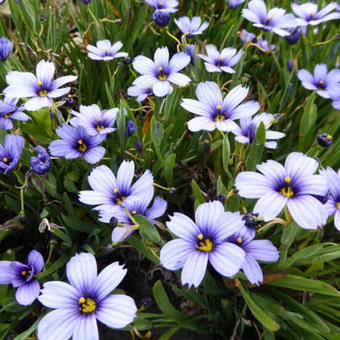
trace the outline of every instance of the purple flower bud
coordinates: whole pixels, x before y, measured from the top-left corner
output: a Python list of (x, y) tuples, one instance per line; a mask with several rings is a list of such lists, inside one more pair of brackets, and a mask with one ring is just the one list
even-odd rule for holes
[(0, 60), (2, 61), (6, 61), (13, 49), (13, 46), (10, 40), (4, 37), (3, 37), (1, 38), (0, 39)]
[(65, 104), (70, 107), (72, 107), (74, 102), (72, 96), (70, 95), (66, 96), (68, 97), (64, 97), (63, 96), (62, 101), (65, 101)]
[(176, 188), (175, 187), (171, 187), (169, 192), (170, 194), (174, 194), (176, 192)]
[(85, 4), (88, 4), (92, 1), (90, 0), (81, 0), (81, 2)]
[(142, 145), (140, 141), (136, 141), (135, 144), (135, 145), (137, 149), (140, 153), (144, 150), (143, 149)]
[(259, 214), (254, 214), (251, 212), (247, 213), (241, 219), (245, 221), (246, 228), (247, 227), (251, 229), (254, 229), (260, 222), (258, 221), (257, 216)]
[(45, 20), (46, 16), (45, 18), (45, 15), (41, 14), (39, 16), (39, 20), (41, 21)]
[(226, 196), (223, 194), (221, 194), (217, 196), (217, 200), (221, 202), (222, 203), (224, 203), (226, 199)]
[(317, 137), (317, 141), (320, 146), (324, 147), (328, 147), (332, 145), (333, 143), (333, 137), (330, 135), (326, 133), (322, 133), (324, 134), (319, 134)]
[(118, 222), (118, 219), (115, 217), (111, 217), (110, 221), (110, 225), (113, 227), (116, 227)]
[(190, 56), (190, 60), (191, 64), (194, 64), (194, 60), (197, 60), (197, 55), (195, 53), (195, 45), (188, 45), (186, 48), (185, 53)]
[(136, 127), (133, 121), (129, 120), (127, 122), (126, 133), (126, 135), (127, 137), (131, 137), (136, 131), (139, 128), (137, 127)]
[(289, 72), (291, 72), (292, 71), (294, 67), (293, 68), (293, 64), (290, 58), (289, 60), (288, 58), (287, 63), (287, 64)]
[(56, 117), (53, 111), (51, 109), (50, 112), (50, 117), (54, 119), (56, 119)]
[(168, 25), (170, 20), (170, 16), (168, 12), (164, 10), (155, 10), (152, 17), (153, 20), (158, 26), (163, 27), (167, 26)]
[(130, 64), (131, 60), (129, 56), (125, 56), (123, 59), (123, 63), (126, 64)]
[(142, 305), (146, 308), (150, 307), (152, 305), (153, 301), (154, 300), (150, 297), (144, 297), (142, 301)]

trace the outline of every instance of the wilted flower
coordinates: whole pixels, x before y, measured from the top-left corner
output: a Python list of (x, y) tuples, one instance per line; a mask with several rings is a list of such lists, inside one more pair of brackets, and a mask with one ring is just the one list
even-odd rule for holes
[(177, 8), (174, 8), (178, 6), (178, 1), (176, 0), (145, 0), (145, 2), (153, 8), (157, 10), (164, 10), (168, 12), (173, 13), (177, 11)]
[(98, 105), (94, 104), (88, 106), (80, 105), (79, 109), (79, 113), (73, 110), (69, 111), (76, 117), (71, 118), (70, 122), (74, 127), (83, 126), (86, 130), (88, 134), (92, 136), (101, 135), (105, 135), (112, 132), (116, 130), (115, 128), (112, 128), (115, 122), (117, 113), (120, 110), (117, 108), (106, 110), (101, 110)]
[(241, 4), (245, 2), (245, 0), (228, 0), (228, 5), (231, 9), (235, 9), (239, 7)]
[(111, 328), (121, 329), (131, 323), (136, 316), (137, 309), (134, 301), (131, 297), (120, 294), (110, 294), (118, 285), (122, 280), (126, 274), (127, 270), (116, 261), (103, 269), (98, 276), (97, 271), (97, 265), (95, 257), (89, 253), (82, 253), (76, 255), (69, 260), (66, 267), (66, 274), (70, 284), (60, 281), (50, 281), (43, 284), (42, 294), (38, 298), (41, 303), (46, 307), (56, 309), (42, 318), (38, 325), (37, 331), (38, 339), (68, 339), (72, 337), (74, 339), (99, 339), (97, 320)]
[(154, 192), (153, 183), (153, 177), (150, 171), (146, 170), (144, 174), (132, 185), (132, 181), (134, 176), (135, 166), (133, 161), (123, 161), (118, 170), (117, 178), (107, 166), (103, 165), (97, 167), (93, 170), (88, 178), (89, 185), (93, 190), (79, 191), (79, 198), (80, 202), (91, 205), (97, 205), (94, 209), (104, 213), (106, 209), (111, 212), (113, 217), (116, 212), (120, 212), (125, 205), (131, 203), (136, 200), (143, 200), (144, 196)]
[(182, 99), (181, 106), (188, 111), (196, 114), (200, 116), (192, 119), (188, 121), (188, 126), (189, 130), (194, 132), (202, 130), (212, 131), (216, 129), (229, 132), (238, 128), (238, 126), (234, 121), (234, 120), (250, 116), (256, 113), (260, 108), (259, 102), (251, 101), (241, 104), (248, 94), (249, 89), (240, 85), (232, 89), (223, 99), (221, 94), (221, 90), (215, 82), (205, 82), (198, 85), (196, 90), (196, 94), (199, 100), (187, 99)]
[(25, 142), (24, 138), (20, 136), (11, 134), (5, 136), (4, 146), (0, 145), (0, 173), (6, 174), (14, 169), (17, 165), (20, 159)]
[(337, 12), (329, 13), (337, 8), (337, 3), (333, 1), (319, 11), (318, 10), (318, 5), (311, 2), (301, 4), (294, 3), (290, 4), (292, 9), (297, 16), (296, 21), (299, 26), (316, 25), (331, 20), (340, 19), (340, 13), (335, 13)]
[(105, 148), (98, 146), (104, 139), (106, 135), (100, 135), (92, 136), (89, 134), (84, 126), (79, 126), (76, 128), (63, 124), (62, 127), (57, 129), (56, 132), (61, 139), (52, 141), (49, 146), (49, 150), (52, 156), (63, 157), (67, 159), (73, 159), (78, 158), (82, 156), (88, 163), (95, 164), (104, 156), (105, 152)]
[(246, 198), (253, 199), (260, 198), (256, 204), (253, 211), (266, 221), (269, 221), (278, 216), (286, 205), (291, 216), (298, 225), (305, 229), (316, 229), (324, 225), (327, 219), (327, 213), (324, 206), (312, 195), (325, 196), (328, 191), (328, 186), (325, 180), (321, 175), (313, 175), (319, 165), (318, 161), (301, 153), (293, 152), (288, 155), (284, 166), (272, 159), (258, 165), (257, 168), (262, 174), (250, 171), (241, 172), (237, 176), (235, 182), (235, 186), (240, 196)]
[(15, 298), (19, 304), (24, 305), (28, 305), (32, 304), (34, 300), (38, 297), (40, 291), (40, 287), (39, 282), (35, 279), (35, 275), (42, 271), (44, 267), (44, 261), (41, 255), (38, 251), (32, 250), (28, 256), (28, 264), (26, 265), (21, 263), (17, 261), (0, 261), (0, 284), (12, 284), (13, 288), (17, 288)]
[(137, 101), (141, 102), (145, 100), (146, 98), (154, 95), (151, 85), (148, 85), (144, 87), (136, 86), (132, 86), (128, 88), (127, 92), (129, 96), (137, 97)]
[(43, 147), (39, 146), (38, 146), (34, 148), (38, 153), (39, 154), (35, 157), (31, 157), (30, 162), (33, 172), (34, 172), (41, 175), (47, 172), (51, 169), (51, 160), (48, 153), (47, 152)]
[(285, 10), (281, 8), (273, 8), (268, 11), (265, 2), (262, 0), (251, 0), (248, 4), (248, 9), (243, 9), (242, 12), (243, 17), (252, 22), (254, 22), (254, 26), (261, 28), (266, 31), (271, 31), (281, 36), (285, 36), (290, 34), (285, 29), (292, 27), (296, 27), (295, 17), (291, 14), (285, 14)]
[(334, 69), (327, 73), (327, 64), (317, 64), (314, 69), (314, 76), (308, 71), (304, 69), (299, 70), (297, 74), (298, 78), (302, 82), (302, 86), (309, 90), (315, 90), (321, 97), (326, 98), (330, 98), (330, 92), (329, 94), (330, 89), (340, 82), (340, 69)]
[(159, 26), (162, 27), (164, 27), (168, 25), (170, 20), (170, 16), (168, 11), (162, 9), (158, 10), (159, 9), (155, 10), (152, 16), (153, 21)]
[(123, 45), (121, 41), (116, 42), (112, 46), (110, 41), (106, 39), (107, 40), (101, 40), (96, 42), (96, 47), (92, 45), (87, 45), (86, 47), (89, 52), (88, 57), (93, 60), (101, 60), (108, 61), (113, 59), (116, 58), (128, 56), (128, 53), (124, 52), (118, 52), (122, 47)]
[(162, 247), (160, 254), (160, 261), (162, 266), (169, 270), (174, 271), (182, 268), (181, 281), (184, 286), (187, 282), (190, 286), (198, 287), (203, 279), (205, 274), (208, 262), (211, 264), (218, 273), (225, 277), (231, 277), (239, 271), (244, 261), (245, 253), (241, 248), (225, 240), (245, 224), (239, 215), (229, 214), (224, 211), (223, 203), (216, 201), (207, 203), (204, 203), (198, 206), (195, 215), (195, 223), (185, 215), (180, 213), (174, 213), (167, 225), (170, 231), (179, 238), (171, 241)]
[(333, 142), (333, 137), (330, 135), (326, 133), (322, 133), (324, 134), (319, 134), (317, 137), (317, 141), (320, 146), (325, 147), (329, 147)]
[(8, 38), (4, 37), (0, 38), (0, 60), (3, 61), (3, 62), (7, 60), (9, 56), (13, 49), (13, 46), (11, 42)]
[(205, 64), (206, 70), (209, 72), (221, 72), (223, 71), (229, 73), (235, 73), (235, 71), (231, 68), (238, 63), (241, 57), (242, 51), (240, 50), (237, 54), (237, 50), (233, 48), (224, 48), (220, 54), (217, 48), (213, 45), (206, 45), (207, 56), (201, 54), (197, 54), (200, 58), (206, 61)]
[(70, 92), (70, 87), (60, 89), (60, 87), (69, 82), (75, 81), (78, 76), (64, 76), (54, 80), (53, 79), (55, 71), (55, 67), (52, 62), (41, 60), (36, 67), (36, 77), (33, 73), (25, 72), (11, 71), (6, 76), (6, 80), (9, 85), (3, 91), (7, 96), (16, 98), (33, 97), (25, 103), (25, 108), (30, 111), (36, 111), (43, 107), (52, 107), (52, 100), (55, 98), (61, 97)]
[(17, 107), (18, 98), (11, 98), (7, 96), (6, 96), (2, 102), (0, 99), (0, 129), (4, 130), (8, 130), (13, 128), (13, 124), (12, 120), (26, 121), (31, 119), (29, 116), (22, 112), (25, 108), (23, 106)]
[(208, 22), (204, 21), (202, 24), (201, 18), (198, 16), (194, 16), (190, 21), (190, 18), (186, 16), (182, 17), (181, 16), (178, 20), (174, 18), (174, 21), (179, 28), (182, 32), (182, 33), (186, 35), (190, 38), (194, 37), (194, 36), (202, 34), (204, 30), (209, 26)]
[(327, 169), (320, 170), (320, 174), (325, 178), (329, 186), (330, 194), (327, 201), (325, 205), (329, 216), (334, 215), (334, 224), (337, 230), (340, 231), (340, 169), (337, 174), (331, 167), (327, 167)]
[(244, 261), (242, 265), (242, 269), (250, 283), (258, 285), (263, 281), (263, 275), (262, 270), (260, 266), (257, 261), (268, 262), (276, 262), (279, 258), (279, 253), (276, 247), (268, 240), (253, 240), (255, 235), (252, 235), (246, 231), (242, 230), (243, 231), (239, 231), (228, 237), (228, 242), (233, 243), (243, 249), (245, 253), (245, 257)]
[[(236, 127), (238, 128), (232, 131), (236, 135), (235, 140), (242, 144), (248, 144), (252, 143), (255, 137), (258, 128), (261, 122), (263, 123), (266, 129), (266, 139), (271, 140), (280, 139), (286, 136), (285, 134), (280, 132), (268, 130), (269, 128), (275, 120), (274, 115), (263, 112), (263, 113), (257, 115), (252, 118), (248, 117), (240, 119), (240, 127)], [(270, 149), (276, 149), (277, 145), (277, 141), (266, 141), (264, 146)]]
[(160, 97), (165, 96), (171, 93), (173, 89), (170, 83), (174, 83), (179, 86), (185, 86), (190, 82), (190, 78), (178, 72), (188, 65), (190, 61), (190, 57), (184, 53), (177, 53), (169, 60), (169, 52), (167, 46), (156, 50), (154, 57), (155, 61), (143, 56), (137, 56), (133, 62), (133, 66), (136, 71), (143, 75), (135, 80), (133, 84), (139, 87), (146, 88), (150, 86), (152, 88), (154, 95)]

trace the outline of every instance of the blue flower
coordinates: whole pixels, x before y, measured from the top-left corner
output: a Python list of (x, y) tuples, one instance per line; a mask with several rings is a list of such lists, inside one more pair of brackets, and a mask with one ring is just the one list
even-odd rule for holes
[(38, 299), (46, 307), (56, 309), (42, 318), (38, 325), (37, 331), (38, 339), (84, 339), (99, 340), (97, 320), (109, 327), (117, 329), (123, 328), (133, 321), (136, 316), (137, 309), (134, 301), (131, 297), (121, 294), (110, 294), (118, 285), (126, 275), (127, 270), (116, 261), (103, 269), (98, 276), (97, 271), (97, 265), (95, 257), (89, 253), (81, 253), (72, 257), (67, 264), (66, 269), (66, 275), (70, 284), (60, 281), (50, 281), (43, 284), (43, 288)]
[(173, 13), (177, 11), (177, 8), (174, 8), (178, 6), (178, 1), (176, 0), (145, 0), (145, 2), (153, 8), (157, 10), (164, 10), (170, 13)]
[(328, 186), (326, 181), (322, 176), (314, 174), (319, 165), (318, 161), (301, 153), (293, 152), (287, 156), (284, 167), (273, 159), (256, 166), (260, 173), (249, 171), (242, 172), (237, 175), (235, 182), (235, 186), (240, 196), (246, 198), (253, 199), (260, 198), (253, 209), (254, 213), (258, 213), (260, 218), (269, 221), (278, 216), (286, 205), (291, 216), (298, 225), (305, 229), (316, 229), (323, 226), (326, 222), (327, 218), (327, 213), (325, 207), (312, 195), (325, 196), (328, 191)]
[(266, 31), (271, 31), (281, 36), (289, 35), (289, 31), (284, 30), (291, 27), (296, 27), (295, 17), (291, 14), (285, 14), (285, 10), (281, 8), (273, 8), (268, 11), (265, 2), (262, 0), (251, 0), (248, 4), (248, 9), (243, 9), (242, 14), (246, 19), (254, 23), (254, 26), (261, 28)]
[[(124, 206), (129, 212), (133, 216), (137, 214), (143, 215), (147, 218), (153, 223), (155, 223), (155, 219), (163, 215), (165, 212), (167, 206), (167, 202), (159, 197), (155, 197), (153, 204), (149, 209), (148, 207), (153, 197), (153, 191), (150, 190), (144, 197), (141, 201), (141, 199), (135, 200), (125, 204)], [(119, 211), (114, 211), (111, 213), (109, 209), (100, 211), (100, 216), (99, 220), (108, 224), (113, 216), (122, 224), (127, 227), (117, 227), (113, 229), (112, 236), (112, 242), (117, 243), (121, 242), (128, 238), (135, 229), (129, 229), (133, 224), (131, 220), (126, 211), (122, 209)]]
[(328, 91), (330, 98), (333, 100), (332, 105), (334, 108), (340, 110), (340, 83), (336, 83), (338, 84), (333, 85)]
[(255, 235), (251, 235), (247, 230), (242, 229), (227, 238), (227, 241), (234, 244), (243, 249), (245, 253), (245, 257), (244, 261), (242, 265), (242, 269), (250, 283), (258, 285), (263, 281), (263, 275), (262, 270), (260, 266), (257, 261), (268, 262), (276, 262), (279, 258), (279, 253), (276, 247), (268, 240), (253, 240)]
[(128, 120), (126, 126), (127, 124), (126, 129), (126, 135), (127, 137), (131, 137), (137, 130), (138, 128), (132, 120)]
[(179, 28), (182, 32), (182, 33), (186, 35), (190, 38), (194, 37), (194, 36), (202, 34), (204, 30), (209, 26), (208, 22), (204, 21), (202, 24), (201, 18), (198, 16), (194, 16), (190, 21), (190, 18), (186, 16), (182, 17), (181, 16), (178, 20), (174, 18), (174, 21)]
[[(232, 132), (236, 135), (235, 140), (242, 144), (251, 144), (255, 137), (258, 128), (261, 122), (263, 122), (265, 126), (266, 130), (266, 139), (270, 140), (275, 139), (280, 139), (286, 136), (285, 134), (280, 132), (267, 130), (275, 120), (274, 115), (263, 112), (263, 113), (257, 115), (252, 118), (248, 117), (240, 119), (240, 123), (241, 127), (239, 127)], [(277, 145), (277, 141), (266, 141), (264, 146), (270, 149), (276, 149)]]
[(2, 102), (0, 99), (0, 129), (4, 130), (8, 130), (13, 128), (13, 124), (12, 120), (26, 121), (31, 119), (29, 116), (22, 112), (25, 108), (23, 106), (17, 107), (18, 98), (11, 98), (6, 96)]
[(245, 224), (240, 215), (226, 214), (222, 203), (218, 201), (208, 202), (198, 206), (196, 212), (194, 222), (184, 214), (176, 213), (170, 219), (167, 226), (172, 233), (179, 238), (169, 242), (160, 250), (160, 261), (162, 266), (169, 270), (174, 271), (182, 268), (181, 280), (182, 285), (189, 284), (189, 287), (193, 286), (198, 287), (203, 279), (205, 274), (208, 262), (211, 264), (218, 273), (225, 277), (231, 277), (239, 271), (244, 261), (245, 253), (241, 248), (225, 240)]
[(188, 111), (196, 114), (200, 116), (187, 121), (189, 130), (193, 132), (203, 130), (212, 131), (216, 129), (229, 132), (238, 128), (238, 126), (234, 121), (234, 120), (250, 116), (256, 113), (260, 108), (259, 102), (251, 101), (241, 104), (241, 102), (248, 96), (248, 88), (244, 87), (240, 85), (234, 88), (226, 95), (223, 100), (220, 89), (215, 82), (206, 82), (198, 84), (196, 92), (199, 101), (191, 99), (182, 99), (181, 106)]
[(86, 47), (89, 52), (88, 57), (93, 60), (102, 60), (107, 61), (111, 60), (115, 58), (123, 57), (127, 57), (129, 53), (123, 52), (117, 52), (122, 48), (123, 44), (119, 41), (112, 45), (110, 41), (108, 40), (101, 40), (96, 42), (96, 47), (92, 45), (87, 45)]
[(21, 263), (17, 261), (0, 261), (0, 284), (12, 284), (13, 287), (17, 289), (15, 296), (15, 298), (19, 304), (24, 305), (28, 305), (32, 304), (34, 300), (38, 297), (40, 291), (40, 287), (39, 282), (35, 279), (35, 275), (42, 271), (44, 267), (44, 261), (40, 253), (32, 249), (28, 256), (28, 264), (26, 265)]
[(340, 69), (334, 69), (327, 73), (327, 65), (323, 64), (317, 64), (314, 69), (314, 76), (308, 70), (304, 69), (299, 70), (297, 75), (299, 79), (302, 83), (302, 86), (309, 90), (315, 90), (321, 97), (326, 98), (330, 98), (330, 94), (329, 91), (340, 82)]
[(134, 85), (145, 88), (149, 86), (151, 87), (155, 96), (162, 97), (170, 94), (173, 90), (171, 83), (173, 83), (179, 86), (185, 86), (190, 82), (190, 78), (178, 72), (190, 63), (190, 57), (184, 53), (177, 53), (169, 60), (169, 52), (167, 46), (156, 50), (154, 57), (155, 61), (143, 56), (138, 56), (134, 59), (133, 64), (134, 69), (143, 75), (134, 81)]
[(100, 110), (99, 106), (95, 104), (88, 106), (80, 105), (79, 109), (79, 113), (73, 110), (69, 111), (76, 117), (71, 118), (70, 122), (74, 127), (83, 126), (86, 130), (89, 135), (94, 136), (101, 135), (105, 136), (109, 133), (113, 133), (116, 129), (112, 127), (116, 120), (116, 116), (119, 109), (115, 108), (108, 110)]
[(145, 100), (146, 98), (154, 95), (151, 85), (148, 85), (143, 87), (141, 86), (132, 86), (128, 88), (127, 92), (129, 96), (137, 97), (137, 101), (141, 102)]
[(3, 91), (7, 96), (16, 98), (33, 97), (25, 103), (25, 108), (30, 111), (36, 111), (43, 107), (52, 107), (52, 100), (55, 98), (61, 97), (70, 92), (70, 87), (60, 88), (60, 87), (69, 82), (75, 81), (78, 76), (66, 76), (53, 80), (55, 71), (55, 67), (52, 62), (41, 60), (36, 67), (36, 77), (34, 74), (27, 72), (21, 72), (15, 71), (9, 72), (6, 76), (6, 80), (9, 85)]
[(228, 5), (231, 9), (235, 9), (239, 7), (241, 4), (245, 2), (245, 0), (228, 0)]
[(236, 73), (231, 67), (235, 66), (240, 60), (242, 53), (241, 49), (237, 54), (237, 50), (233, 48), (224, 48), (220, 54), (217, 48), (213, 45), (206, 45), (207, 56), (201, 54), (197, 54), (200, 58), (206, 61), (205, 64), (206, 70), (209, 72), (221, 72), (223, 71), (229, 73)]
[(153, 177), (150, 171), (146, 170), (144, 174), (132, 185), (135, 167), (134, 162), (123, 161), (118, 170), (117, 178), (107, 166), (103, 165), (97, 167), (93, 170), (88, 178), (89, 185), (93, 190), (79, 191), (79, 200), (83, 203), (97, 206), (93, 209), (101, 212), (109, 211), (113, 214), (121, 211), (124, 206), (131, 203), (135, 200), (143, 200), (145, 195), (148, 195), (151, 191), (153, 195)]
[(81, 126), (74, 128), (63, 123), (62, 127), (57, 129), (56, 132), (61, 139), (52, 141), (49, 146), (49, 150), (51, 155), (59, 157), (64, 157), (67, 159), (73, 159), (78, 158), (82, 156), (88, 163), (93, 164), (97, 163), (105, 154), (105, 148), (98, 146), (104, 139), (106, 135), (101, 135), (91, 136), (87, 131), (85, 127)]
[(0, 60), (3, 61), (3, 62), (7, 60), (9, 56), (13, 49), (13, 46), (10, 40), (5, 37), (1, 37), (3, 38), (0, 38)]
[(337, 230), (340, 231), (340, 169), (337, 174), (331, 167), (327, 167), (326, 171), (324, 169), (320, 171), (321, 176), (325, 178), (329, 186), (330, 194), (327, 201), (325, 205), (329, 216), (334, 215), (334, 224)]
[(51, 169), (51, 160), (49, 155), (46, 150), (42, 147), (38, 146), (34, 148), (38, 153), (39, 154), (35, 157), (31, 157), (30, 162), (33, 172), (34, 172), (41, 175), (47, 172)]
[(318, 10), (318, 5), (311, 2), (301, 4), (294, 3), (290, 4), (292, 9), (297, 16), (296, 21), (299, 26), (305, 26), (310, 25), (314, 26), (327, 21), (333, 20), (340, 19), (340, 13), (335, 12), (329, 13), (337, 8), (337, 3), (333, 1), (319, 11)]
[(14, 169), (17, 165), (20, 159), (25, 142), (24, 138), (20, 136), (11, 134), (5, 136), (4, 146), (0, 145), (0, 173), (6, 174)]

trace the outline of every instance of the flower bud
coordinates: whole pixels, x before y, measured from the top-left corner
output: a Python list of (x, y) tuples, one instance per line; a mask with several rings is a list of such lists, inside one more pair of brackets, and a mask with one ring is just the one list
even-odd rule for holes
[(328, 147), (332, 145), (333, 143), (333, 137), (330, 135), (326, 133), (324, 133), (317, 136), (317, 141), (320, 146), (324, 147)]
[(158, 26), (163, 27), (167, 26), (168, 25), (170, 20), (170, 16), (168, 12), (164, 10), (155, 10), (152, 17), (153, 20)]

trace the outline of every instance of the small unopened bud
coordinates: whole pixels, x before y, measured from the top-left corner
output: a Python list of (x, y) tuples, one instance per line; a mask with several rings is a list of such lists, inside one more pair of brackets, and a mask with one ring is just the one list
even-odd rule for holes
[(168, 25), (170, 20), (170, 16), (168, 12), (164, 10), (155, 10), (152, 17), (153, 20), (158, 26), (163, 27), (167, 26)]
[(333, 143), (333, 137), (330, 135), (326, 133), (324, 133), (317, 136), (317, 141), (320, 146), (324, 147), (328, 147), (332, 145)]
[(148, 296), (149, 297), (144, 297), (142, 300), (142, 305), (146, 308), (150, 307), (152, 305), (153, 301), (153, 299), (152, 298)]
[(171, 187), (169, 192), (170, 194), (174, 194), (176, 192), (176, 188), (175, 187)]
[(217, 196), (217, 200), (221, 202), (222, 203), (224, 203), (226, 199), (226, 196), (223, 194), (221, 194)]
[(112, 227), (116, 227), (118, 222), (118, 219), (115, 217), (111, 217), (110, 220), (110, 224)]
[(242, 218), (245, 222), (246, 227), (253, 229), (260, 223), (257, 217), (257, 214), (253, 214), (252, 212), (248, 212), (250, 213), (246, 213)]

